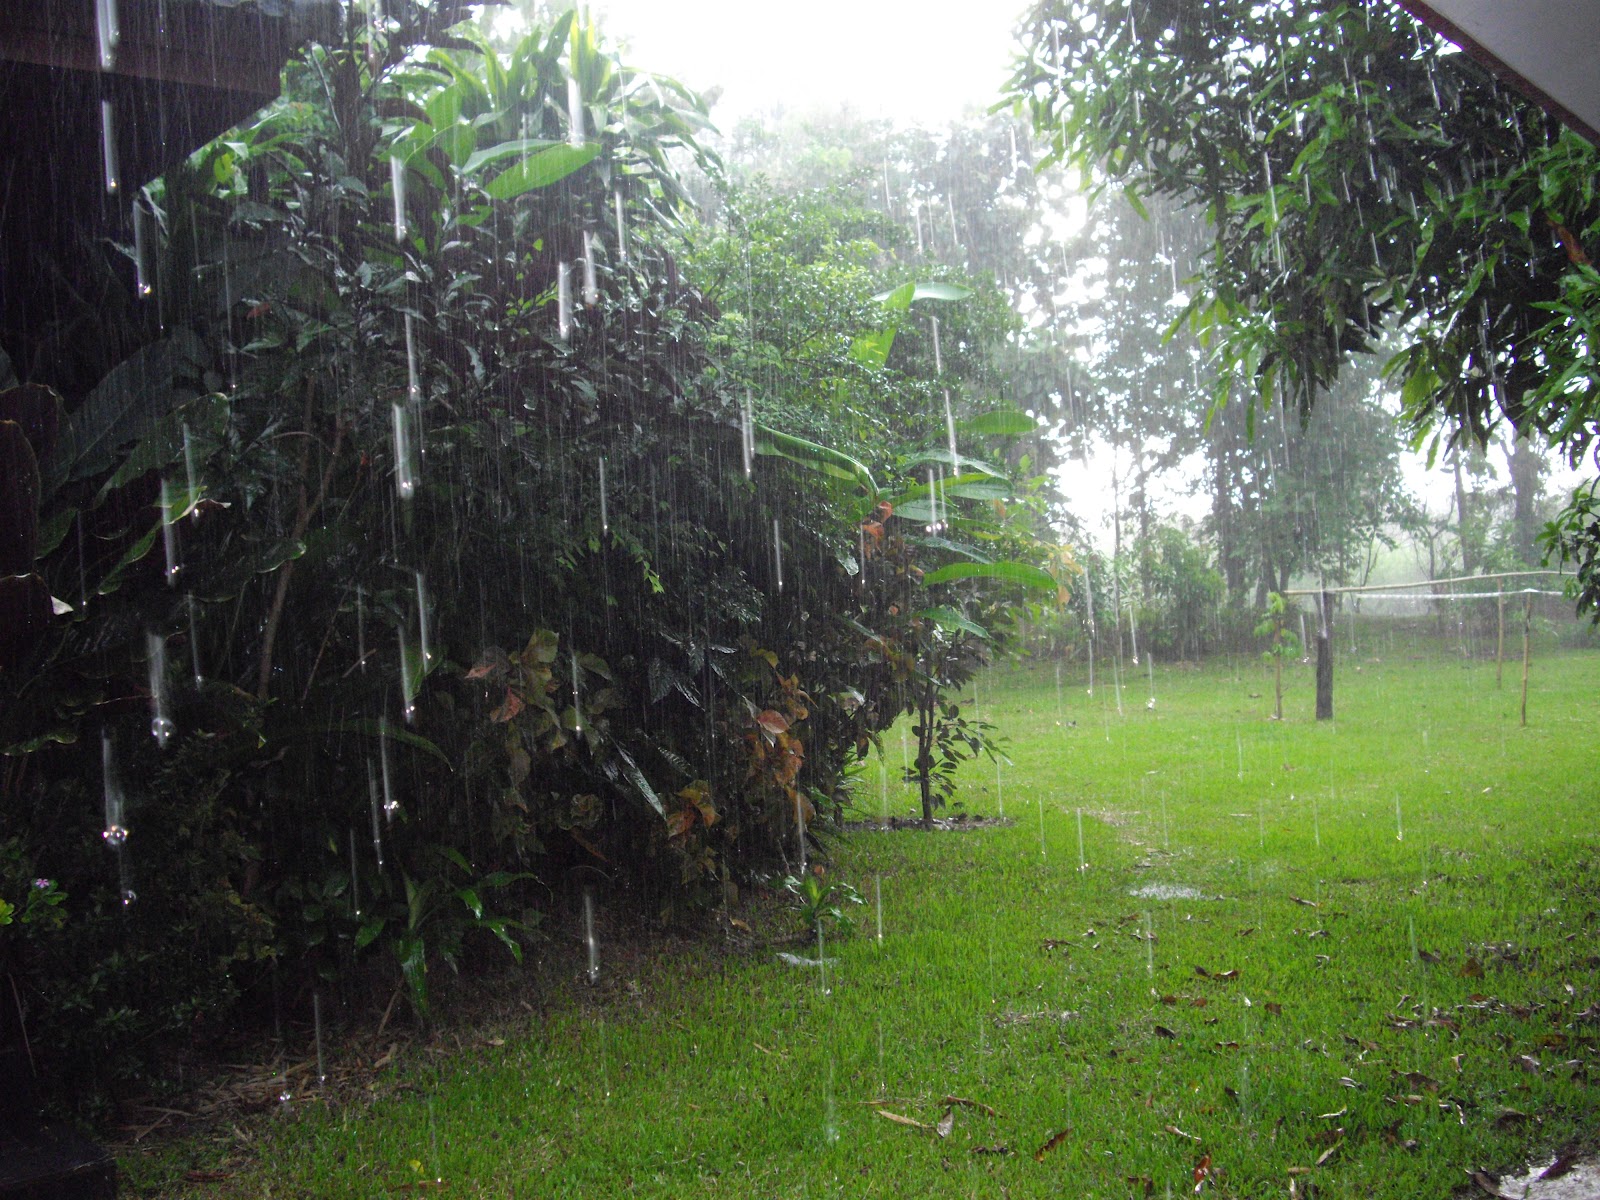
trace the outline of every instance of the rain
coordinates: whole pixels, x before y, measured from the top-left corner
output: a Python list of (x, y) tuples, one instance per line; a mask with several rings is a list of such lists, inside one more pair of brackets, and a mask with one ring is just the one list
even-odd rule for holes
[(1594, 1012), (1587, 773), (1599, 562), (1593, 384), (1594, 129), (1497, 78), (1407, 5), (1053, 0), (957, 19), (900, 5), (733, 18), (632, 3), (475, 5), (456, 0), (234, 4), (99, 0), (0, 43), (5, 98), (46, 97), (55, 122), (16, 122), (0, 219), (0, 968), (11, 989), (0, 1062), (29, 1081), (15, 1114), (42, 1146), (70, 1115), (113, 1149), (78, 1138), (68, 1158), (128, 1194), (446, 1188), (561, 1194), (1122, 1194), (1441, 1195), (1588, 1176)]

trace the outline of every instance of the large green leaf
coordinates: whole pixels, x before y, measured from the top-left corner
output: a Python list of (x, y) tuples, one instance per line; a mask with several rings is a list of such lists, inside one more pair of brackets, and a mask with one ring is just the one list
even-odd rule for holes
[(986, 437), (1013, 437), (1026, 435), (1035, 432), (1037, 428), (1035, 421), (1025, 413), (1015, 409), (995, 409), (959, 423), (961, 430), (975, 436)]
[(64, 429), (61, 452), (48, 467), (50, 473), (44, 484), (46, 495), (66, 479), (76, 479), (100, 473), (112, 465), (119, 450), (140, 438), (177, 404), (196, 394), (184, 381), (197, 376), (206, 351), (198, 336), (179, 328), (170, 337), (143, 348), (109, 372), (70, 416)]
[(980, 460), (958, 454), (952, 455), (948, 449), (934, 449), (921, 452), (903, 461), (901, 466), (910, 472), (929, 465), (952, 466), (963, 475), (974, 473), (994, 478), (1006, 478), (1005, 473), (1001, 469)]
[(559, 144), (534, 154), (503, 171), (486, 185), (485, 191), (493, 199), (503, 201), (511, 200), (533, 190), (552, 185), (588, 165), (600, 151), (599, 143), (592, 142), (580, 147)]
[(916, 615), (952, 632), (964, 632), (989, 641), (991, 636), (984, 627), (972, 621), (954, 609), (947, 606), (938, 606), (921, 610)]
[(505, 142), (474, 152), (461, 167), (463, 174), (473, 174), (487, 164), (495, 162), (514, 155), (526, 155), (532, 152), (541, 152), (563, 144), (546, 139), (519, 139)]
[(1040, 568), (1012, 560), (992, 563), (961, 562), (949, 564), (926, 574), (923, 581), (930, 585), (971, 578), (989, 578), (1055, 592), (1058, 586), (1056, 579)]
[(859, 461), (844, 453), (758, 424), (755, 428), (755, 449), (758, 454), (785, 458), (819, 472), (861, 485), (871, 495), (877, 494), (877, 486), (869, 470)]
[(972, 290), (959, 285), (937, 282), (922, 283), (908, 283), (874, 296), (874, 302), (881, 304), (893, 311), (905, 311), (917, 300), (931, 300), (945, 302), (953, 302), (968, 299), (973, 295)]

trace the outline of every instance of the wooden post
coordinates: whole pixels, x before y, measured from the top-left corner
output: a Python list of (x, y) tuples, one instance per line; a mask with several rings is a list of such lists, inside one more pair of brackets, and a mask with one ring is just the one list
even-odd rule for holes
[(1498, 589), (1497, 600), (1497, 620), (1496, 683), (1497, 689), (1501, 689), (1503, 684), (1504, 619), (1505, 601), (1503, 586)]
[(1324, 589), (1319, 595), (1319, 621), (1317, 633), (1316, 686), (1316, 720), (1333, 719), (1333, 635), (1331, 609), (1333, 596)]
[(1530, 591), (1525, 597), (1523, 640), (1522, 687), (1521, 708), (1521, 725), (1526, 728), (1527, 720), (1527, 700), (1529, 665), (1529, 651), (1531, 620), (1533, 597)]

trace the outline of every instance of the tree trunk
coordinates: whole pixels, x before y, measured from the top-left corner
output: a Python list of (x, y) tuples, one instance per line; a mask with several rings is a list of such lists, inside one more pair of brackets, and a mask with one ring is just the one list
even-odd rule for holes
[(1468, 575), (1475, 574), (1477, 570), (1476, 536), (1468, 509), (1468, 497), (1465, 487), (1461, 464), (1459, 446), (1452, 454), (1452, 460), (1457, 516), (1457, 529), (1462, 561), (1462, 574)]
[(1512, 525), (1513, 547), (1520, 562), (1528, 567), (1537, 566), (1541, 560), (1537, 547), (1539, 524), (1537, 506), (1542, 487), (1545, 464), (1526, 436), (1519, 436), (1505, 444), (1504, 451), (1513, 493), (1513, 521)]
[(1331, 614), (1333, 595), (1325, 590), (1319, 596), (1319, 620), (1316, 639), (1317, 647), (1316, 670), (1316, 720), (1328, 720), (1333, 718), (1333, 626)]

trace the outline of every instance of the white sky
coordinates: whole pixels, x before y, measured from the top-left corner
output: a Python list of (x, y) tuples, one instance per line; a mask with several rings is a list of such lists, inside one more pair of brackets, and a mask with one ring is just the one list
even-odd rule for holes
[(903, 124), (944, 125), (970, 107), (984, 109), (996, 101), (1009, 71), (1013, 26), (1027, 0), (1003, 0), (997, 4), (952, 3), (948, 0), (809, 0), (803, 3), (752, 3), (748, 0), (591, 0), (589, 8), (601, 18), (606, 35), (626, 47), (629, 65), (675, 77), (697, 90), (724, 88), (712, 115), (725, 131), (740, 117), (782, 107), (792, 110), (837, 106), (842, 100), (867, 117), (889, 117)]

